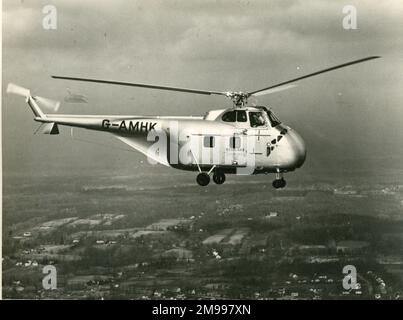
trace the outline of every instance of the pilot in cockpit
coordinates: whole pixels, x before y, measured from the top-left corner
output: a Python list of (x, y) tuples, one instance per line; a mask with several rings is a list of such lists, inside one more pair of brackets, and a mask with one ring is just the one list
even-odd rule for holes
[(266, 121), (262, 113), (260, 112), (249, 112), (250, 123), (251, 127), (257, 127), (266, 125)]

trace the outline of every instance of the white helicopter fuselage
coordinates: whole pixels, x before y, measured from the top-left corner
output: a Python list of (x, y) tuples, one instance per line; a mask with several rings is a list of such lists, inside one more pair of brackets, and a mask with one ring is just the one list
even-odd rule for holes
[[(262, 173), (280, 173), (292, 171), (302, 166), (306, 156), (306, 150), (304, 141), (296, 131), (277, 120), (272, 112), (263, 107), (246, 107), (215, 110), (209, 112), (203, 117), (172, 117), (150, 116), (110, 116), (46, 115), (46, 118), (38, 116), (35, 120), (48, 123), (50, 133), (55, 125), (61, 125), (108, 132), (120, 140), (147, 156), (150, 162), (155, 162), (178, 169), (192, 171), (209, 171), (213, 167), (225, 173), (257, 174)], [(252, 114), (263, 116), (262, 122), (258, 126), (251, 123)], [(230, 118), (234, 113), (236, 118)], [(237, 118), (241, 113), (242, 119)], [(59, 132), (53, 129), (53, 133)], [(238, 170), (242, 168), (249, 170)]]

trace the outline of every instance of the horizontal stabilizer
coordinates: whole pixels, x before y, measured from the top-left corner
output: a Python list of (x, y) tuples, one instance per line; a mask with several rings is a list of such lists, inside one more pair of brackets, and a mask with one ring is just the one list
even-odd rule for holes
[(47, 123), (43, 125), (43, 133), (46, 134), (54, 135), (59, 134), (58, 124), (57, 126), (57, 124), (52, 122), (53, 123)]

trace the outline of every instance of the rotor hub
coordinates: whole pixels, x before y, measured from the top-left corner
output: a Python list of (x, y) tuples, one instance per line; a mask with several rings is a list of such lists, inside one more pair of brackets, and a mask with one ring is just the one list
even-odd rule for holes
[(245, 93), (240, 91), (241, 92), (226, 92), (226, 96), (230, 98), (236, 107), (244, 107), (247, 103), (247, 99), (248, 101), (249, 94)]

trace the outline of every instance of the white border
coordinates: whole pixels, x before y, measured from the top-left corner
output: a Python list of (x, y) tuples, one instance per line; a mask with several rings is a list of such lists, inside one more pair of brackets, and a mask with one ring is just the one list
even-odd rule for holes
[[(3, 276), (2, 269), (3, 260), (2, 253), (2, 246), (3, 242), (2, 233), (2, 210), (3, 206), (2, 199), (3, 194), (2, 185), (3, 178), (2, 173), (2, 117), (2, 102), (3, 98), (2, 91), (2, 86), (0, 86), (0, 97), (1, 95), (0, 104), (0, 256), (1, 260), (0, 267), (0, 301), (2, 298), (2, 280)], [(0, 44), (1, 42), (0, 51), (0, 69), (3, 70), (2, 66), (2, 50), (3, 46), (2, 37), (2, 22), (0, 25)], [(0, 10), (3, 17), (2, 0), (0, 3)], [(2, 70), (0, 73), (0, 84), (2, 84), (2, 74)], [(0, 21), (4, 22), (2, 18)]]

